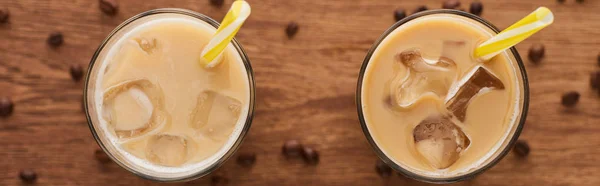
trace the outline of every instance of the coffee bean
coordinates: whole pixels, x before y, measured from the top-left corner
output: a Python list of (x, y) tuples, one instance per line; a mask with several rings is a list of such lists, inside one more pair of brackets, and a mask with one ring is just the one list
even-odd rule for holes
[(469, 8), (470, 13), (475, 14), (473, 15), (481, 16), (483, 9), (483, 4), (479, 1), (475, 1), (470, 4), (470, 10)]
[(254, 153), (242, 153), (244, 152), (240, 153), (239, 154), (237, 158), (237, 163), (245, 167), (250, 167), (255, 164), (256, 160), (256, 154)]
[(527, 156), (530, 152), (530, 148), (527, 142), (523, 140), (518, 140), (515, 145), (514, 144), (513, 150), (516, 154), (522, 157), (523, 157)]
[(287, 37), (290, 38), (294, 37), (298, 31), (299, 27), (299, 25), (295, 22), (289, 22), (287, 26), (285, 32), (286, 30)]
[(459, 0), (445, 0), (443, 3), (442, 8), (447, 9), (454, 9), (460, 7), (461, 4)]
[(581, 3), (585, 2), (583, 1), (585, 0), (576, 0), (576, 2)]
[(544, 58), (545, 54), (545, 49), (544, 45), (537, 43), (535, 44), (533, 44), (529, 50), (528, 57), (532, 63), (538, 64)]
[(216, 174), (218, 175), (213, 175), (211, 178), (211, 186), (223, 186), (228, 184), (229, 183), (229, 179), (221, 175), (220, 175)]
[(8, 9), (6, 8), (0, 8), (0, 23), (4, 23), (8, 22), (10, 15), (10, 13)]
[(378, 159), (376, 163), (376, 164), (375, 168), (377, 173), (382, 177), (386, 178), (392, 175), (392, 170), (389, 166), (379, 159)]
[(224, 4), (224, 0), (210, 0), (210, 4), (216, 7), (220, 7)]
[(110, 16), (117, 14), (118, 10), (118, 4), (116, 0), (99, 0), (99, 7), (101, 11), (107, 15), (111, 15)]
[(319, 163), (319, 155), (317, 151), (313, 149), (308, 147), (304, 147), (302, 151), (302, 156), (305, 162), (306, 163), (310, 165), (315, 165)]
[(428, 10), (428, 8), (424, 5), (420, 5), (422, 6), (417, 7), (414, 12), (415, 13), (416, 13)]
[(398, 21), (406, 17), (406, 11), (403, 9), (398, 9), (394, 11), (394, 17), (396, 21)]
[(594, 89), (598, 89), (599, 93), (600, 91), (600, 71), (595, 71), (597, 72), (592, 72), (590, 76), (590, 84), (593, 90)]
[(286, 142), (285, 142), (282, 148), (282, 153), (287, 157), (299, 157), (301, 154), (303, 147), (297, 140), (290, 140)]
[(37, 177), (37, 173), (32, 170), (28, 169), (23, 169), (25, 170), (21, 170), (19, 174), (19, 178), (24, 182), (28, 183), (32, 183), (36, 181)]
[(563, 106), (568, 107), (572, 107), (576, 105), (579, 100), (580, 96), (581, 95), (577, 92), (575, 91), (571, 91), (564, 94), (563, 94), (561, 103), (562, 103)]
[(564, 3), (566, 1), (564, 0), (556, 0), (560, 3)]
[(13, 103), (9, 97), (3, 97), (1, 98), (0, 99), (0, 117), (7, 117), (12, 114), (14, 105), (13, 104)]
[(70, 66), (70, 73), (73, 80), (77, 82), (80, 81), (83, 76), (83, 70), (82, 66), (78, 63), (75, 63)]
[(101, 149), (96, 149), (94, 153), (94, 155), (97, 161), (99, 161), (101, 163), (108, 163), (112, 161), (108, 155)]
[(63, 44), (64, 41), (62, 33), (58, 32), (54, 32), (50, 34), (47, 40), (47, 42), (50, 46), (55, 47), (57, 47)]

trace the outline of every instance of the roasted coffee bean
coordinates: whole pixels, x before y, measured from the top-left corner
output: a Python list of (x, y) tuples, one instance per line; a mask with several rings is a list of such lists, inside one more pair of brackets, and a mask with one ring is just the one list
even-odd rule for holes
[(250, 167), (254, 165), (256, 161), (256, 154), (254, 153), (248, 153), (240, 152), (237, 158), (237, 163), (245, 167)]
[(78, 63), (75, 63), (70, 66), (70, 74), (72, 79), (77, 82), (78, 81), (80, 81), (83, 76), (83, 70), (82, 66)]
[(8, 9), (6, 8), (0, 8), (0, 24), (3, 23), (9, 22), (8, 21), (10, 17), (10, 13)]
[(287, 157), (298, 157), (301, 155), (303, 147), (297, 140), (290, 140), (286, 142), (285, 142), (282, 148), (282, 153)]
[(111, 160), (109, 156), (101, 149), (96, 149), (94, 153), (94, 155), (97, 161), (99, 161), (101, 163), (107, 163), (111, 162)]
[(532, 63), (538, 64), (544, 58), (545, 54), (545, 49), (544, 45), (537, 43), (535, 44), (533, 44), (529, 50), (528, 57)]
[(406, 11), (403, 9), (398, 9), (394, 11), (394, 17), (396, 21), (398, 21), (406, 17)]
[(572, 107), (576, 105), (579, 100), (580, 96), (581, 95), (577, 92), (575, 91), (571, 91), (564, 94), (563, 94), (561, 103), (562, 103), (563, 106), (568, 107)]
[(47, 42), (50, 46), (55, 47), (57, 47), (63, 44), (64, 40), (62, 33), (58, 32), (54, 32), (50, 34), (47, 40)]
[(304, 147), (302, 151), (302, 156), (305, 162), (306, 163), (310, 165), (315, 165), (319, 163), (319, 155), (317, 151), (313, 149), (308, 147)]
[(25, 170), (21, 170), (19, 174), (19, 178), (24, 182), (28, 183), (32, 183), (36, 181), (37, 177), (37, 175), (35, 171), (28, 169), (23, 169)]
[(289, 22), (287, 26), (285, 31), (287, 35), (288, 38), (293, 38), (295, 36), (299, 29), (299, 25), (295, 22)]
[(379, 159), (378, 159), (376, 163), (376, 164), (375, 168), (377, 173), (382, 177), (386, 178), (391, 176), (392, 172), (392, 170), (389, 166)]
[(7, 117), (11, 115), (13, 111), (13, 107), (14, 107), (12, 100), (8, 97), (1, 97), (0, 100), (0, 117)]
[(461, 4), (459, 0), (445, 0), (443, 3), (442, 8), (447, 9), (454, 9), (460, 7)]
[(592, 72), (590, 75), (590, 86), (594, 89), (598, 89), (600, 93), (600, 71), (595, 71), (597, 72)]
[(420, 5), (422, 6), (417, 7), (414, 12), (415, 13), (416, 13), (428, 10), (428, 8), (424, 5)]
[(99, 7), (103, 13), (104, 13), (107, 15), (115, 15), (118, 11), (118, 4), (116, 0), (99, 0)]
[(592, 72), (590, 75), (590, 86), (593, 88), (591, 89), (596, 89), (600, 88), (600, 71), (595, 71), (597, 72)]
[(518, 140), (515, 145), (514, 144), (513, 150), (516, 154), (522, 157), (523, 157), (527, 156), (530, 152), (530, 148), (527, 142), (523, 140)]
[(211, 178), (211, 186), (224, 186), (228, 184), (229, 183), (229, 179), (221, 175), (220, 175), (216, 174), (218, 175), (213, 175)]
[(210, 0), (210, 4), (216, 7), (220, 7), (224, 4), (224, 0)]
[(483, 9), (483, 4), (479, 1), (475, 1), (471, 3), (470, 6), (469, 10), (470, 12), (471, 13), (478, 16), (481, 16)]

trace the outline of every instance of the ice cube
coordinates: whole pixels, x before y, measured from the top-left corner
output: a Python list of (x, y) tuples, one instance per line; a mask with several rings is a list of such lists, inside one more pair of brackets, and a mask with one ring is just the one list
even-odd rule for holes
[(407, 71), (406, 75), (399, 74), (391, 81), (390, 92), (392, 96), (393, 105), (398, 106), (401, 108), (408, 108), (422, 97), (428, 94), (433, 94), (441, 98), (445, 97), (450, 87), (457, 80), (456, 65), (451, 59), (443, 57), (436, 61), (428, 61), (422, 57), (420, 52), (417, 50), (409, 50), (401, 53), (397, 56), (397, 60), (406, 67)]
[(146, 158), (150, 161), (157, 164), (167, 166), (177, 166), (181, 165), (187, 161), (188, 154), (189, 148), (188, 140), (185, 138), (180, 136), (168, 134), (158, 134), (150, 137), (147, 143), (146, 148)]
[(500, 90), (505, 88), (501, 80), (499, 79), (493, 74), (482, 66), (477, 66), (462, 79), (450, 93), (446, 99), (446, 105), (448, 110), (461, 121), (464, 121), (466, 117), (466, 111), (469, 104), (472, 99), (476, 96), (484, 93), (490, 90), (496, 89)]
[(139, 47), (144, 51), (149, 54), (152, 54), (155, 50), (157, 47), (157, 40), (154, 38), (135, 38), (134, 40), (138, 43)]
[(116, 95), (114, 99), (112, 104), (113, 110), (126, 111), (128, 112), (114, 112), (112, 119), (115, 125), (115, 129), (120, 130), (134, 130), (142, 128), (148, 123), (152, 114), (153, 108), (152, 104), (146, 94), (141, 90), (135, 87), (133, 87), (120, 93)]
[(419, 154), (430, 163), (431, 166), (438, 169), (443, 169), (448, 167), (458, 160), (460, 153), (470, 145), (470, 141), (460, 128), (454, 124), (454, 122), (449, 117), (437, 115), (433, 115), (420, 122), (413, 130), (413, 135), (416, 149)]
[(227, 139), (233, 130), (239, 118), (241, 106), (241, 102), (236, 99), (215, 91), (207, 90), (200, 93), (197, 99), (197, 105), (193, 110), (190, 117), (190, 126), (193, 128), (203, 136), (211, 139), (215, 141), (223, 141)]
[(167, 121), (167, 117), (164, 111), (164, 107), (162, 91), (147, 80), (143, 79), (126, 81), (111, 87), (105, 91), (103, 101), (103, 118), (108, 122), (110, 127), (118, 138), (129, 138), (141, 135), (153, 129), (159, 125), (163, 124)]

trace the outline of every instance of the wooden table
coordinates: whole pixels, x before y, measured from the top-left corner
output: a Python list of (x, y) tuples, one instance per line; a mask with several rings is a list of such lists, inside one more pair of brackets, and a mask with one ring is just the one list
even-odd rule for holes
[[(392, 12), (397, 8), (404, 8), (411, 12), (419, 5), (425, 4), (431, 8), (441, 8), (441, 0), (400, 1), (396, 0), (249, 0), (252, 5), (253, 13), (237, 37), (244, 46), (253, 64), (257, 88), (257, 103), (255, 117), (251, 130), (239, 151), (257, 153), (257, 163), (251, 168), (244, 168), (230, 160), (216, 172), (228, 178), (231, 185), (427, 185), (395, 175), (387, 179), (380, 178), (373, 169), (377, 158), (361, 131), (354, 101), (358, 72), (367, 51), (384, 30), (394, 23)], [(87, 65), (97, 46), (111, 30), (124, 20), (143, 11), (164, 7), (180, 7), (203, 13), (219, 20), (223, 17), (232, 1), (230, 0), (221, 8), (210, 6), (208, 0), (161, 0), (147, 1), (119, 0), (120, 10), (114, 18), (100, 13), (97, 0), (1, 0), (0, 8), (7, 7), (11, 13), (10, 24), (0, 25), (0, 96), (9, 96), (16, 103), (12, 116), (0, 119), (0, 185), (20, 185), (19, 170), (29, 168), (38, 172), (37, 185), (161, 185), (134, 176), (113, 163), (101, 164), (93, 156), (94, 150), (98, 148), (90, 132), (80, 105), (83, 83), (71, 81), (68, 69), (72, 63)], [(530, 110), (521, 139), (527, 140), (532, 148), (530, 156), (522, 159), (511, 153), (493, 168), (472, 180), (457, 185), (600, 185), (600, 96), (589, 88), (589, 73), (600, 69), (596, 61), (600, 48), (600, 1), (587, 0), (582, 5), (570, 0), (561, 5), (555, 0), (484, 0), (484, 17), (503, 29), (541, 5), (549, 7), (555, 13), (556, 23), (516, 47), (525, 58), (532, 43), (543, 43), (546, 47), (546, 58), (537, 66), (526, 61), (531, 91)], [(289, 139), (297, 139), (319, 151), (321, 159), (317, 166), (304, 165), (301, 160), (287, 161), (280, 153), (283, 142)], [(582, 97), (575, 109), (565, 109), (560, 105), (560, 96), (570, 90), (580, 91)], [(65, 44), (54, 50), (46, 44), (47, 35), (55, 30), (64, 33)], [(287, 39), (284, 30), (289, 21), (296, 21), (301, 28), (294, 39)], [(207, 185), (210, 181), (210, 176), (192, 182), (173, 185)], [(468, 9), (469, 0), (465, 0), (462, 7)]]

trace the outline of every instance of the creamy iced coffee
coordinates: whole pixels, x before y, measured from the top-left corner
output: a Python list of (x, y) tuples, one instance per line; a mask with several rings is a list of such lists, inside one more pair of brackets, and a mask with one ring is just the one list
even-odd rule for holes
[(158, 14), (143, 18), (133, 23), (121, 34), (116, 36), (105, 53), (95, 64), (99, 70), (93, 83), (95, 99), (92, 106), (98, 117), (94, 124), (110, 142), (107, 148), (115, 151), (111, 153), (144, 168), (157, 172), (175, 173), (201, 169), (211, 166), (229, 150), (237, 140), (246, 122), (251, 101), (249, 77), (239, 52), (232, 44), (226, 48), (219, 64), (211, 68), (205, 68), (200, 63), (200, 53), (216, 31), (212, 25), (191, 16), (176, 14)]
[(492, 30), (478, 22), (466, 17), (448, 14), (433, 14), (416, 18), (398, 27), (381, 42), (372, 55), (364, 73), (361, 90), (361, 104), (365, 123), (374, 141), (387, 157), (408, 171), (422, 175), (443, 177), (462, 174), (476, 168), (489, 159), (499, 148), (507, 138), (515, 125), (516, 115), (520, 108), (519, 102), (520, 94), (516, 71), (513, 66), (516, 62), (507, 52), (497, 56), (488, 61), (482, 61), (474, 58), (473, 52), (478, 45), (495, 34)]

